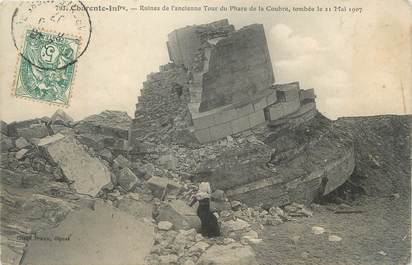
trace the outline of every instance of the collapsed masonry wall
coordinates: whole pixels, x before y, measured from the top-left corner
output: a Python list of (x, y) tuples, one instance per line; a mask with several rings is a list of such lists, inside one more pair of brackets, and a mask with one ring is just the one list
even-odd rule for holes
[(281, 119), (293, 119), (293, 123), (297, 123), (307, 121), (314, 117), (317, 112), (314, 100), (315, 97), (313, 89), (301, 90), (298, 82), (285, 84), (278, 84), (269, 89), (262, 91), (257, 95), (237, 104), (232, 104), (206, 112), (200, 113), (192, 113), (192, 119), (195, 131), (196, 138), (202, 143), (213, 141), (253, 128), (269, 120), (273, 126), (275, 121), (282, 122)]
[(316, 115), (316, 109), (314, 89), (301, 90), (298, 82), (286, 84), (273, 84), (275, 80), (263, 25), (253, 24), (237, 30), (226, 20), (221, 20), (212, 23), (178, 29), (169, 34), (167, 45), (170, 58), (173, 63), (160, 67), (160, 72), (150, 74), (144, 84), (136, 106), (135, 118), (131, 127), (131, 144), (136, 138), (145, 139), (150, 135), (149, 139), (156, 141), (176, 140), (177, 135), (171, 136), (170, 132), (178, 128), (178, 134), (202, 144), (218, 140), (250, 129), (268, 122), (273, 126), (288, 119), (297, 124), (301, 121), (308, 121)]
[[(258, 205), (262, 204), (275, 205), (283, 205), (292, 202), (300, 202), (309, 203), (320, 196), (327, 194), (341, 185), (352, 175), (355, 165), (355, 156), (352, 142), (342, 138), (331, 129), (330, 122), (318, 114), (310, 123), (300, 124), (295, 128), (289, 128), (278, 130), (271, 128), (260, 128), (263, 132), (261, 140), (253, 141), (248, 139), (252, 144), (231, 147), (225, 152), (201, 162), (194, 180), (199, 181), (209, 181), (214, 189), (222, 189), (230, 199), (245, 202), (249, 205)], [(325, 186), (321, 185), (324, 178), (328, 180)], [(260, 135), (257, 128), (254, 135)]]
[(212, 46), (208, 67), (208, 71), (203, 76), (203, 81), (202, 100), (200, 105), (199, 112), (207, 111), (219, 107), (238, 102), (253, 96), (259, 92), (270, 87), (275, 80), (263, 25), (259, 24), (253, 24), (234, 32), (227, 37), (219, 40), (216, 44)]
[(171, 135), (171, 130), (187, 127), (189, 117), (187, 117), (187, 105), (189, 101), (188, 77), (188, 73), (182, 66), (178, 66), (174, 64), (168, 64), (160, 67), (159, 72), (149, 74), (146, 81), (145, 81), (136, 105), (135, 117), (132, 123), (129, 134), (131, 144), (136, 143), (137, 139), (143, 139), (155, 142), (160, 140), (171, 141), (174, 139), (166, 139), (164, 138)]
[(215, 38), (221, 36), (226, 36), (230, 32), (234, 31), (233, 25), (230, 25), (227, 19), (223, 19), (218, 21), (207, 24), (195, 26), (187, 26), (183, 28), (175, 30), (168, 35), (167, 46), (170, 60), (178, 65), (184, 65), (187, 69), (191, 69), (193, 64), (195, 63), (197, 53), (201, 47), (208, 39)]
[[(258, 205), (264, 202), (270, 205), (282, 205), (294, 202), (298, 202), (305, 203), (314, 201), (316, 197), (328, 194), (344, 183), (353, 173), (355, 166), (354, 146), (343, 149), (342, 156), (335, 160), (320, 165), (319, 169), (312, 172), (308, 175), (301, 176), (293, 180), (287, 180), (277, 177), (268, 178), (255, 181), (242, 186), (231, 189), (226, 191), (227, 196), (232, 200), (247, 201), (249, 205)], [(326, 187), (322, 187), (322, 179), (327, 178)]]

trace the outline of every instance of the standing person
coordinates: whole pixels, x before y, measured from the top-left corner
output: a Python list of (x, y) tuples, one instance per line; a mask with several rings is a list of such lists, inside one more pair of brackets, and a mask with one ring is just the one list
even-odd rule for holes
[(211, 190), (209, 182), (200, 182), (199, 189), (192, 201), (189, 205), (193, 206), (197, 200), (199, 204), (197, 211), (197, 214), (201, 221), (201, 234), (206, 237), (215, 237), (220, 236), (220, 229), (217, 218), (210, 210), (210, 204)]

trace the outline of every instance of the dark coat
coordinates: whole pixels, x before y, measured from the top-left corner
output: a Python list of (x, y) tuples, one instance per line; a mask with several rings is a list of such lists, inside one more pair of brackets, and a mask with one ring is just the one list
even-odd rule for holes
[(201, 234), (206, 237), (215, 237), (220, 236), (220, 229), (217, 218), (216, 217), (210, 210), (210, 199), (208, 198), (204, 198), (206, 199), (199, 200), (199, 205), (197, 210), (197, 214), (199, 217), (201, 221)]

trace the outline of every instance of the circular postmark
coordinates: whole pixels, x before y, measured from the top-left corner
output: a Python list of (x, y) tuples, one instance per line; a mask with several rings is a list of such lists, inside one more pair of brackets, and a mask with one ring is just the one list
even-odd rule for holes
[(92, 32), (92, 25), (89, 13), (85, 5), (80, 1), (23, 1), (18, 4), (13, 13), (11, 20), (11, 32), (13, 44), (18, 51), (23, 60), (41, 70), (59, 70), (64, 69), (77, 62), (80, 57), (85, 53), (90, 43)]

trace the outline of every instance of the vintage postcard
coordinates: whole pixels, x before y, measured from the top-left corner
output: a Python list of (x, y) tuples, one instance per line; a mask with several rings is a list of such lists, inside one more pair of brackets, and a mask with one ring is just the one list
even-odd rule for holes
[(308, 265), (364, 265), (411, 264), (412, 1), (403, 0), (287, 0), (114, 0), (22, 1), (2, 0), (0, 4), (0, 85), (1, 158), (0, 167), (0, 263), (10, 265)]

